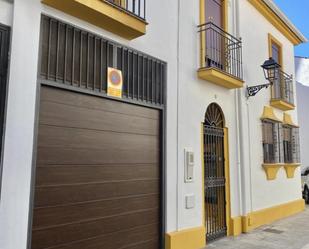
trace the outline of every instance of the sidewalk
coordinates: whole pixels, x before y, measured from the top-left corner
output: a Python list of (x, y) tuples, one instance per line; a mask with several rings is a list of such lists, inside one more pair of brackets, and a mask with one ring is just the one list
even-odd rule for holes
[(214, 242), (207, 245), (207, 249), (214, 249), (212, 248), (221, 249), (309, 249), (309, 207), (307, 207), (305, 211), (301, 213), (291, 217), (274, 223), (270, 225), (264, 226), (247, 234), (243, 234), (237, 237), (227, 237)]

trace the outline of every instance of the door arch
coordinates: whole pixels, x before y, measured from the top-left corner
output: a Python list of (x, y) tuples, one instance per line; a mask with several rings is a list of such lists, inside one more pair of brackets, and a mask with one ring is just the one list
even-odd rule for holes
[(226, 203), (227, 203), (226, 188), (226, 178), (227, 174), (225, 164), (225, 119), (221, 107), (215, 103), (211, 103), (206, 110), (203, 127), (204, 147), (204, 182), (205, 204), (205, 215), (206, 237), (207, 242), (210, 242), (214, 240), (227, 235), (228, 225), (226, 212), (227, 208)]

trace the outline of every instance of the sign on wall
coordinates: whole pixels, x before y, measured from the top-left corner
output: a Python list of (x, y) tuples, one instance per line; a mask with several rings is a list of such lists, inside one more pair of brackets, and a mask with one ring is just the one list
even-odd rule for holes
[(114, 68), (108, 67), (108, 78), (107, 95), (110, 96), (120, 98), (122, 98), (123, 78), (122, 75), (122, 71), (118, 70)]

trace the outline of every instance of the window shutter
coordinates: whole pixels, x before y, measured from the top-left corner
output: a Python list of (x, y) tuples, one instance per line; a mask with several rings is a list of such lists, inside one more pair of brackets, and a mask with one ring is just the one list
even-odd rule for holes
[(284, 134), (283, 133), (283, 126), (280, 122), (278, 125), (278, 133), (279, 139), (278, 143), (279, 151), (279, 161), (277, 162), (282, 163), (284, 162), (284, 153), (283, 138)]
[(279, 123), (273, 123), (273, 134), (274, 150), (274, 161), (275, 163), (279, 163), (280, 161), (280, 152), (279, 135)]
[(299, 135), (299, 129), (297, 128), (293, 128), (292, 131), (292, 139), (291, 143), (292, 147), (292, 162), (295, 163), (299, 163), (300, 161), (300, 152)]

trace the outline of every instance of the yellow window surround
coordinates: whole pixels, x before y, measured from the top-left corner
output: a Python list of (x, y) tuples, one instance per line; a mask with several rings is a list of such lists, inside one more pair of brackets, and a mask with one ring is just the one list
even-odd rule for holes
[[(147, 22), (142, 18), (140, 18), (133, 14), (123, 8), (125, 3), (125, 1), (116, 0), (114, 4), (108, 1), (96, 0), (67, 0), (63, 1), (57, 0), (40, 0), (45, 4), (90, 23), (129, 40), (131, 40), (141, 36), (146, 33), (146, 28)], [(119, 2), (119, 6), (117, 6), (117, 1)]]
[(267, 180), (272, 180), (276, 179), (277, 175), (277, 174), (279, 170), (283, 165), (283, 164), (278, 163), (276, 164), (263, 164), (263, 168), (266, 174), (267, 178)]
[(283, 69), (283, 46), (281, 42), (272, 35), (269, 32), (268, 34), (268, 41), (269, 53), (269, 57), (273, 57), (272, 50), (272, 46), (274, 43), (277, 47), (278, 45), (279, 51), (279, 63), (282, 69)]
[(292, 118), (290, 114), (286, 113), (284, 113), (283, 116), (283, 124), (284, 124), (288, 125), (292, 127), (299, 128), (299, 126), (295, 124), (292, 120)]
[(264, 106), (263, 113), (261, 119), (262, 120), (269, 120), (281, 123), (283, 122), (278, 118), (276, 116), (274, 113), (274, 109), (272, 107), (268, 106)]
[(299, 163), (294, 163), (290, 164), (284, 164), (284, 167), (286, 172), (287, 178), (294, 178), (295, 172), (295, 170), (299, 167), (300, 167), (301, 164)]
[[(295, 170), (302, 164), (298, 163), (290, 163), (288, 164), (284, 164), (284, 168), (286, 172), (287, 178), (294, 178)], [(299, 126), (294, 123), (290, 114), (286, 113), (284, 113), (283, 118), (283, 124), (296, 128), (299, 128)]]

